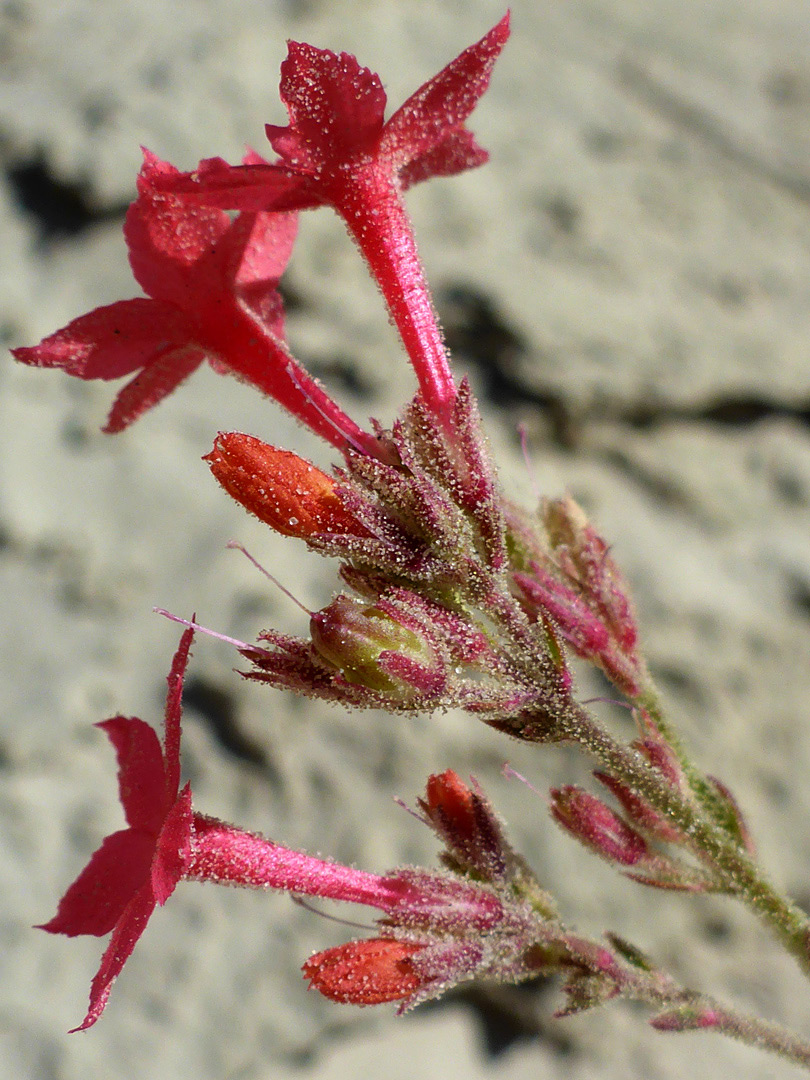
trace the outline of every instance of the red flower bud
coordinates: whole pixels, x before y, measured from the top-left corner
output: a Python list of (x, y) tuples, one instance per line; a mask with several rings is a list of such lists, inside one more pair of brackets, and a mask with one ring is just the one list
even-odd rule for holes
[(454, 770), (448, 769), (444, 773), (429, 776), (426, 787), (426, 801), (421, 801), (423, 808), (433, 816), (438, 816), (452, 826), (456, 835), (470, 842), (476, 833), (476, 817), (474, 805), (474, 794), (463, 782)]
[(361, 1005), (372, 1005), (395, 1001), (408, 997), (420, 987), (422, 980), (413, 967), (411, 958), (423, 949), (424, 945), (389, 939), (372, 939), (349, 942), (314, 955), (301, 967), (305, 977), (310, 980), (310, 986), (332, 1001)]
[(473, 870), (487, 880), (503, 879), (507, 872), (507, 866), (513, 862), (511, 850), (503, 837), (501, 827), (490, 806), (482, 794), (467, 787), (453, 770), (448, 769), (444, 773), (430, 776), (427, 782), (425, 800), (419, 799), (419, 805), (427, 820), (447, 846), (447, 855), (442, 858), (449, 865), (461, 866), (464, 870)]
[(315, 466), (293, 453), (269, 445), (254, 437), (239, 432), (219, 433), (211, 454), (204, 457), (218, 482), (238, 503), (281, 534), (303, 538), (329, 533), (367, 536), (368, 532), (344, 507), (335, 491), (334, 481)]
[(650, 854), (644, 838), (595, 796), (574, 785), (552, 790), (551, 813), (557, 822), (589, 848), (610, 861), (632, 867)]

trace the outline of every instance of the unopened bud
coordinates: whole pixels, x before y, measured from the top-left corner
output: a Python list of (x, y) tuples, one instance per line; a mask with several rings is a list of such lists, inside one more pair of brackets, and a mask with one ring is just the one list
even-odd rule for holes
[(551, 812), (556, 821), (585, 845), (608, 860), (626, 866), (634, 866), (649, 855), (648, 846), (642, 836), (597, 797), (574, 785), (551, 790)]
[(649, 1022), (651, 1026), (660, 1031), (667, 1032), (682, 1032), (694, 1030), (703, 1030), (720, 1026), (724, 1018), (715, 1006), (689, 1003), (670, 1010), (666, 1010), (651, 1018)]
[(527, 564), (528, 568), (515, 571), (514, 580), (530, 613), (550, 618), (574, 651), (580, 656), (600, 666), (612, 681), (629, 697), (639, 697), (644, 679), (644, 666), (637, 652), (637, 627), (627, 588), (605, 542), (593, 528), (581, 508), (570, 497), (544, 503), (543, 512), (548, 548), (545, 553), (537, 551)]
[(729, 833), (742, 844), (745, 849), (752, 857), (756, 857), (756, 849), (753, 837), (737, 801), (729, 788), (717, 778), (710, 775), (707, 778), (714, 792), (716, 804), (722, 811), (723, 818), (722, 823)]
[(341, 593), (330, 605), (311, 616), (310, 628), (313, 647), (320, 656), (339, 669), (346, 680), (393, 697), (403, 705), (440, 693), (445, 684), (446, 675), (443, 661), (415, 620), (410, 628), (379, 607), (366, 605)]
[(672, 843), (683, 842), (684, 837), (681, 829), (675, 825), (664, 815), (652, 807), (649, 802), (625, 783), (609, 774), (597, 770), (592, 775), (613, 794), (630, 820), (635, 825), (659, 840)]
[(347, 943), (313, 955), (303, 966), (302, 970), (311, 987), (333, 1001), (361, 1005), (381, 1004), (407, 998), (419, 988), (423, 980), (414, 968), (412, 958), (426, 946), (421, 944), (379, 938)]
[(219, 483), (243, 507), (281, 534), (303, 538), (331, 533), (367, 536), (367, 530), (344, 507), (335, 491), (334, 481), (311, 463), (291, 452), (271, 446), (252, 436), (237, 432), (219, 433), (213, 449), (205, 458)]
[(608, 626), (620, 649), (627, 655), (631, 655), (637, 642), (638, 634), (636, 622), (626, 585), (610, 553), (608, 545), (593, 527), (581, 507), (570, 496), (547, 502), (544, 508), (544, 521), (553, 548), (563, 556), (563, 570), (572, 570), (586, 598), (603, 612)]
[(503, 836), (500, 825), (488, 803), (480, 793), (469, 788), (453, 770), (448, 769), (444, 773), (430, 776), (427, 782), (425, 798), (418, 801), (427, 821), (443, 841), (448, 849), (444, 861), (467, 871), (474, 871), (486, 880), (502, 879), (506, 874), (511, 852)]

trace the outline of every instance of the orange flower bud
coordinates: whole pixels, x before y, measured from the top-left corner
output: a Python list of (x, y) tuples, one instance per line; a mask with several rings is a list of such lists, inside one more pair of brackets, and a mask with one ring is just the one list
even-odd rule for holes
[(332, 1001), (361, 1005), (373, 1005), (400, 1000), (411, 995), (420, 987), (422, 980), (414, 969), (411, 958), (422, 949), (423, 945), (390, 939), (370, 939), (349, 942), (314, 955), (303, 965), (302, 970), (312, 987)]
[(456, 836), (469, 842), (474, 838), (478, 827), (474, 794), (463, 782), (454, 770), (448, 769), (443, 773), (429, 776), (426, 787), (426, 800), (421, 804), (433, 817), (438, 815), (451, 826)]
[(503, 835), (498, 821), (482, 793), (469, 788), (453, 770), (449, 769), (442, 773), (428, 777), (425, 800), (419, 799), (419, 806), (425, 814), (427, 822), (445, 843), (447, 850), (441, 859), (449, 866), (473, 872), (485, 881), (502, 880), (516, 869), (516, 861), (510, 848)]
[(239, 432), (219, 433), (211, 453), (204, 457), (218, 482), (238, 503), (281, 534), (303, 538), (329, 533), (347, 534), (364, 537), (369, 533), (344, 507), (335, 491), (334, 481), (314, 465), (291, 452), (271, 446), (254, 437)]

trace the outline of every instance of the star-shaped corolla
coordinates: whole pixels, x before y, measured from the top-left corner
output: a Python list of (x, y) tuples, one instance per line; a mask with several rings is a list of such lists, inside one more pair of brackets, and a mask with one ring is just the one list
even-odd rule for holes
[(288, 126), (266, 125), (266, 135), (279, 158), (271, 164), (256, 162), (232, 167), (220, 157), (203, 160), (194, 172), (166, 177), (164, 189), (200, 205), (252, 212), (296, 210), (329, 204), (341, 216), (376, 280), (414, 368), (424, 400), (437, 416), (446, 418), (457, 391), (401, 194), (410, 185), (433, 176), (454, 174), (484, 163), (488, 157), (464, 124), (488, 85), (492, 68), (509, 35), (509, 14), (419, 89), (388, 120), (384, 118), (386, 95), (378, 75), (361, 66), (353, 55), (320, 49), (306, 43), (290, 42), (281, 69), (280, 95), (291, 119)]
[(171, 667), (165, 717), (165, 732), (163, 746), (153, 728), (140, 719), (118, 716), (99, 724), (112, 742), (117, 755), (119, 792), (128, 827), (107, 837), (60, 902), (56, 916), (40, 928), (70, 936), (89, 934), (102, 936), (113, 933), (91, 986), (89, 1010), (78, 1030), (86, 1029), (96, 1022), (105, 1007), (112, 984), (132, 952), (156, 906), (165, 903), (184, 874), (190, 860), (192, 823), (191, 796), (188, 784), (180, 791), (180, 716), (182, 688), (193, 632), (188, 629), (183, 635)]
[(194, 811), (188, 784), (180, 790), (180, 749), (182, 688), (194, 629), (188, 628), (182, 637), (169, 674), (163, 744), (150, 726), (138, 718), (115, 717), (100, 724), (114, 745), (118, 761), (119, 792), (128, 827), (107, 837), (62, 899), (53, 919), (39, 927), (54, 934), (112, 936), (91, 985), (89, 1009), (83, 1021), (74, 1031), (87, 1029), (97, 1021), (106, 1005), (114, 979), (120, 974), (157, 905), (165, 904), (181, 880), (272, 889), (371, 906), (390, 914), (401, 909), (420, 908), (422, 895), (405, 875), (382, 876), (292, 850), (263, 837)]
[[(59, 368), (82, 379), (113, 379), (135, 375), (117, 395), (104, 430), (109, 433), (121, 431), (174, 390), (207, 359), (219, 373), (232, 373), (272, 397), (323, 438), (340, 449), (376, 446), (375, 440), (352, 422), (303, 368), (294, 360), (284, 342), (284, 312), (277, 286), (289, 259), (297, 229), (296, 213), (243, 213), (234, 220), (223, 210), (185, 204), (162, 189), (180, 174), (174, 167), (146, 151), (138, 182), (138, 197), (127, 212), (124, 230), (134, 277), (147, 295), (106, 305), (76, 319), (35, 346), (12, 350), (18, 360), (33, 366)], [(251, 151), (244, 160), (253, 163), (263, 160)]]

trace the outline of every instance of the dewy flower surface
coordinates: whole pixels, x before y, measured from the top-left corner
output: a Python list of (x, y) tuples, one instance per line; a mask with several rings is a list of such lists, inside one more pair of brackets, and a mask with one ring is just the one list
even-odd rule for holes
[(113, 742), (118, 761), (119, 793), (128, 827), (107, 837), (60, 902), (56, 916), (39, 928), (68, 936), (113, 934), (91, 986), (89, 1010), (77, 1031), (94, 1025), (106, 1006), (113, 981), (120, 974), (157, 905), (165, 903), (182, 879), (282, 890), (373, 906), (387, 913), (422, 910), (426, 902), (442, 911), (442, 903), (401, 877), (383, 877), (293, 851), (264, 838), (193, 811), (189, 785), (180, 790), (180, 727), (182, 687), (194, 630), (185, 630), (169, 673), (163, 746), (152, 728), (141, 719), (118, 716), (99, 725)]
[(271, 164), (249, 164), (232, 167), (218, 157), (202, 161), (195, 172), (165, 179), (166, 189), (206, 205), (246, 211), (289, 210), (329, 205), (339, 214), (369, 264), (415, 370), (425, 402), (437, 416), (446, 416), (457, 392), (401, 194), (410, 185), (433, 176), (451, 175), (486, 162), (487, 157), (464, 124), (488, 85), (492, 68), (509, 34), (509, 15), (414, 93), (386, 122), (384, 118), (386, 96), (379, 76), (358, 64), (356, 58), (292, 41), (281, 71), (280, 94), (291, 118), (288, 127), (266, 125), (266, 134), (279, 159)]
[(219, 433), (211, 453), (205, 456), (214, 476), (232, 498), (280, 534), (304, 538), (330, 533), (369, 536), (368, 531), (344, 507), (335, 490), (335, 482), (315, 466), (294, 453), (271, 446), (254, 437), (237, 432)]
[(296, 214), (242, 214), (234, 221), (222, 210), (184, 205), (158, 189), (178, 173), (173, 167), (146, 151), (138, 183), (138, 197), (128, 210), (124, 228), (133, 274), (147, 296), (113, 303), (82, 316), (34, 346), (13, 350), (17, 360), (35, 366), (59, 368), (79, 378), (110, 380), (137, 374), (118, 394), (104, 429), (110, 433), (122, 430), (178, 387), (207, 358), (217, 371), (233, 373), (272, 397), (333, 446), (374, 449), (375, 440), (351, 421), (289, 353), (284, 342), (283, 306), (277, 287), (292, 249), (297, 227)]

